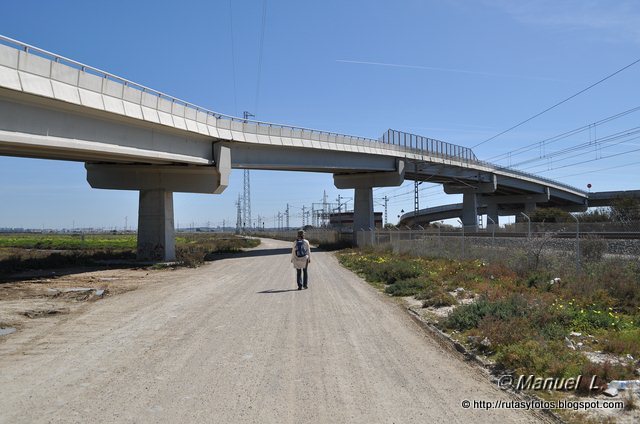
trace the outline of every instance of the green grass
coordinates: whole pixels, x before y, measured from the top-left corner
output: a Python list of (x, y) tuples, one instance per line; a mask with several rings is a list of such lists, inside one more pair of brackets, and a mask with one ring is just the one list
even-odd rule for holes
[(0, 237), (0, 248), (42, 249), (43, 250), (75, 250), (98, 249), (135, 249), (137, 238), (135, 234), (2, 234)]
[[(0, 234), (0, 275), (6, 275), (27, 270), (36, 270), (83, 266), (95, 266), (106, 261), (114, 260), (134, 262), (136, 257), (136, 234), (45, 234)], [(176, 257), (178, 262), (185, 266), (197, 266), (205, 261), (214, 259), (216, 254), (240, 252), (243, 248), (259, 246), (259, 240), (212, 233), (193, 233), (176, 236)]]

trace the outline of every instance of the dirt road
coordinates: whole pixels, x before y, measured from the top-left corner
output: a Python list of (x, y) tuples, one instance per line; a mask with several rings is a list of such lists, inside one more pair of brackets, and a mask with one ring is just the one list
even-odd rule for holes
[(265, 239), (260, 247), (244, 255), (219, 260), (198, 268), (155, 273), (156, 281), (137, 290), (104, 299), (39, 331), (8, 337), (0, 345), (0, 423), (66, 422), (267, 423), (318, 423), (537, 422), (535, 417), (522, 411), (462, 409), (462, 400), (511, 400), (469, 366), (438, 346), (398, 307), (352, 273), (342, 268), (332, 254), (315, 252), (310, 269), (310, 290), (295, 291), (294, 272), (289, 262), (289, 244)]

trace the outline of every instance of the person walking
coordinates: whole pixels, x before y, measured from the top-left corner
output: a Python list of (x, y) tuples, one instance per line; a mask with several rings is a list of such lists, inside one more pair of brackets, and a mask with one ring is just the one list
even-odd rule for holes
[(298, 230), (297, 238), (293, 245), (291, 261), (296, 271), (296, 278), (298, 290), (307, 289), (308, 287), (308, 266), (311, 261), (310, 256), (310, 244), (304, 237), (306, 233), (302, 230)]

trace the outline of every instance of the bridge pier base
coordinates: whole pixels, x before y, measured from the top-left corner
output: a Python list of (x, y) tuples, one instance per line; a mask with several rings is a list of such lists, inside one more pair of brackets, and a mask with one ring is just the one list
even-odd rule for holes
[(137, 249), (137, 259), (148, 261), (172, 261), (176, 259), (175, 253), (175, 238), (173, 204), (173, 193), (169, 191), (159, 189), (157, 190), (141, 190), (139, 197), (138, 232)]
[[(353, 240), (354, 245), (362, 245), (371, 244), (374, 236), (371, 232), (375, 227), (373, 200), (373, 187), (379, 187), (400, 186), (404, 181), (404, 175), (405, 165), (404, 160), (396, 159), (395, 171), (377, 172), (371, 172), (348, 174), (334, 174), (334, 185), (339, 189), (354, 189), (354, 203)], [(361, 234), (363, 229), (365, 234), (370, 234), (367, 239), (358, 240), (358, 235)]]
[(477, 197), (475, 191), (471, 191), (463, 193), (463, 200), (462, 223), (466, 230), (467, 229), (471, 231), (477, 231), (478, 227), (477, 206)]
[(487, 229), (490, 231), (499, 229), (499, 222), (498, 207), (497, 203), (493, 202), (489, 202), (487, 205)]
[(364, 245), (371, 244), (371, 239), (366, 240), (358, 237), (359, 234), (365, 236), (375, 227), (373, 201), (373, 187), (367, 188), (356, 188), (354, 191), (354, 208), (353, 231), (353, 242), (357, 245)]

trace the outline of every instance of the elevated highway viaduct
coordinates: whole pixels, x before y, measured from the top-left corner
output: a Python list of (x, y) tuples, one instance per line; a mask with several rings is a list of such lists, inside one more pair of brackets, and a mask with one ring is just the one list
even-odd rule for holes
[[(421, 209), (401, 215), (398, 226), (425, 226), (432, 222), (461, 217), (465, 208), (463, 202)], [(492, 218), (497, 225), (499, 216), (506, 216), (517, 215), (527, 210), (527, 202), (509, 203), (510, 196), (503, 196), (497, 199), (492, 199), (480, 194), (477, 198), (477, 214), (481, 215), (486, 214)], [(595, 192), (588, 193), (587, 202), (587, 207), (603, 207), (613, 205), (617, 199), (626, 198), (633, 198), (640, 199), (640, 190), (628, 190), (626, 191), (617, 191)], [(584, 207), (572, 204), (549, 203), (546, 196), (526, 196), (522, 198), (535, 204), (529, 204), (528, 209), (535, 207), (556, 207), (569, 211), (583, 211)], [(490, 206), (493, 201), (497, 206), (495, 210), (496, 216), (489, 215), (491, 210)]]
[(522, 204), (525, 210), (540, 203), (584, 210), (589, 194), (565, 184), (480, 161), (468, 148), (390, 129), (378, 140), (263, 122), (243, 120), (213, 112), (109, 73), (0, 35), (0, 151), (1, 155), (85, 162), (88, 183), (95, 188), (139, 191), (138, 254), (140, 259), (170, 260), (175, 257), (173, 210), (173, 192), (220, 193), (227, 187), (231, 169), (257, 169), (332, 173), (336, 188), (354, 190), (354, 224), (356, 229), (373, 227), (373, 187), (398, 186), (406, 179), (442, 183), (446, 193), (463, 194), (462, 218), (465, 225), (477, 225), (478, 200), (481, 195), (491, 216), (497, 217), (499, 205)]

